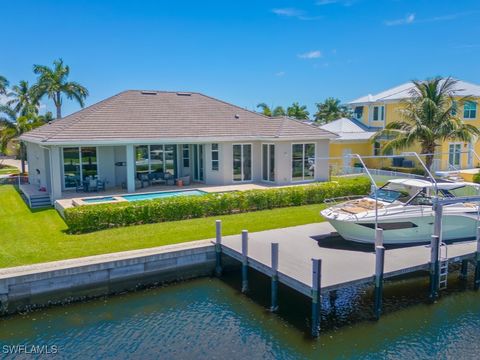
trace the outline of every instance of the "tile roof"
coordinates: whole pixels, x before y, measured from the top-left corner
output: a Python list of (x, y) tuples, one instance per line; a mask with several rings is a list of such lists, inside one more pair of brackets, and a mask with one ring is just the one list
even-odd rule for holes
[[(414, 84), (412, 82), (408, 82), (403, 84), (379, 93), (374, 95), (370, 94), (349, 102), (350, 105), (376, 102), (393, 101), (397, 101), (405, 99), (412, 97), (411, 91), (415, 88)], [(480, 97), (480, 86), (478, 85), (459, 80), (457, 80), (455, 95), (458, 96), (467, 96)]]
[(286, 138), (299, 139), (336, 138), (335, 134), (290, 118), (270, 118), (211, 97), (198, 93), (129, 90), (120, 93), (61, 119), (52, 122), (22, 135), (21, 140), (57, 144), (73, 143), (78, 142), (85, 143), (91, 141), (92, 143), (125, 141), (138, 142), (167, 139), (178, 140), (184, 138), (191, 139), (214, 138), (219, 140), (264, 138), (279, 139)]
[(360, 126), (357, 122), (347, 118), (340, 118), (324, 125), (320, 126), (320, 128), (338, 134), (340, 137), (334, 140), (339, 141), (352, 141), (356, 140), (360, 141), (365, 140), (369, 140), (375, 134), (375, 130), (370, 130), (365, 127)]

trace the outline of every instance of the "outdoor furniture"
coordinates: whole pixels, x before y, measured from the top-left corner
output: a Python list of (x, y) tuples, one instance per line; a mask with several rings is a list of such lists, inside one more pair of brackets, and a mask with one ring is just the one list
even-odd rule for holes
[(138, 176), (140, 183), (141, 188), (144, 188), (145, 186), (146, 183), (149, 187), (151, 184), (148, 173), (140, 173)]
[(189, 175), (181, 177), (178, 179), (183, 181), (183, 185), (185, 186), (189, 186), (191, 182), (190, 177), (191, 176), (187, 176)]
[(162, 172), (154, 172), (149, 174), (149, 179), (151, 184), (164, 184), (166, 181), (164, 177), (166, 175)]
[(167, 186), (168, 185), (175, 185), (175, 180), (173, 175), (167, 172), (166, 174), (165, 172), (164, 178)]
[(103, 181), (97, 180), (97, 185), (96, 190), (99, 191), (105, 191), (105, 183), (107, 182)]
[(85, 191), (84, 184), (82, 184), (82, 182), (78, 179), (76, 179), (75, 182), (75, 191), (77, 192), (81, 192)]
[(88, 190), (86, 191), (96, 191), (98, 190), (97, 185), (98, 187), (98, 180), (96, 179), (90, 179), (88, 182)]

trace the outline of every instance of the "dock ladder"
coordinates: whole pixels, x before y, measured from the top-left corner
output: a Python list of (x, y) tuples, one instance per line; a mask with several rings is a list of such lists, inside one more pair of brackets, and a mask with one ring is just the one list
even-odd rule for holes
[(447, 288), (448, 278), (448, 264), (449, 266), (448, 257), (448, 248), (446, 243), (442, 242), (441, 242), (440, 246), (439, 263), (439, 290), (444, 290)]

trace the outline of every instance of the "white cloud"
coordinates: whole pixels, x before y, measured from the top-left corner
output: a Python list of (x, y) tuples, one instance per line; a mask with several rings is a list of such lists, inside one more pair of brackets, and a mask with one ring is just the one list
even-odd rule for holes
[(272, 9), (272, 12), (277, 15), (281, 16), (290, 17), (299, 17), (304, 15), (305, 14), (304, 11), (298, 9), (292, 8), (275, 8), (277, 9)]
[(284, 71), (280, 71), (276, 73), (275, 72), (275, 76), (279, 77), (283, 77), (286, 73)]
[(318, 50), (313, 50), (315, 51), (312, 51), (297, 55), (299, 58), (304, 59), (313, 59), (322, 57), (322, 53)]
[(317, 0), (316, 3), (316, 5), (321, 6), (335, 4), (339, 4), (347, 7), (353, 5), (353, 3), (357, 1), (358, 0)]
[(394, 26), (410, 24), (414, 22), (415, 20), (415, 14), (413, 13), (411, 14), (409, 14), (404, 18), (393, 20), (389, 20), (385, 21), (385, 25), (390, 26)]

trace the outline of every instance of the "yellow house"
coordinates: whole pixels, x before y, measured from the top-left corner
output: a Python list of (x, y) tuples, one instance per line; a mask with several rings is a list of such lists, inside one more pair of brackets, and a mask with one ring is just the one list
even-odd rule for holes
[[(412, 97), (412, 91), (415, 87), (412, 81), (373, 95), (369, 94), (352, 101), (348, 104), (352, 110), (354, 115), (354, 119), (368, 128), (384, 128), (386, 124), (395, 121), (401, 120), (400, 109), (404, 100)], [(476, 167), (480, 167), (480, 159), (477, 158), (476, 154), (480, 154), (480, 144), (476, 139), (470, 143), (465, 143), (454, 141), (445, 142), (437, 149), (433, 165), (434, 171), (443, 170), (451, 170), (470, 169)], [(480, 116), (478, 111), (478, 107), (480, 99), (480, 86), (462, 81), (457, 81), (454, 97), (457, 101), (465, 96), (469, 96), (473, 99), (463, 104), (459, 103), (456, 108), (457, 114), (462, 120), (480, 128)], [(408, 149), (412, 151), (420, 152), (420, 148)]]

